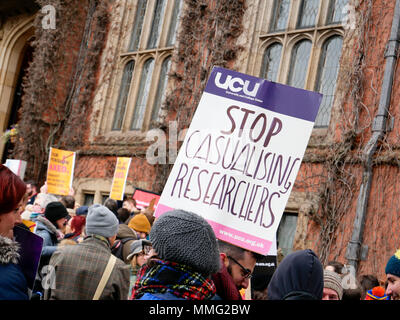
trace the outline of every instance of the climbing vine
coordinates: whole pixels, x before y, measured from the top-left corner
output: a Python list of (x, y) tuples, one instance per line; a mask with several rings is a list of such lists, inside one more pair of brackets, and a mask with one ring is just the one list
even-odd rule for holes
[[(321, 261), (325, 263), (344, 255), (347, 243), (342, 243), (344, 230), (343, 221), (347, 213), (356, 211), (356, 203), (365, 163), (363, 152), (370, 135), (374, 117), (379, 103), (379, 92), (385, 63), (383, 53), (372, 63), (366, 59), (373, 59), (368, 53), (374, 48), (380, 48), (380, 38), (376, 22), (378, 16), (384, 17), (387, 6), (383, 3), (379, 6), (371, 0), (359, 1), (356, 9), (358, 13), (356, 30), (346, 30), (344, 54), (342, 58), (338, 82), (342, 85), (337, 88), (337, 113), (333, 122), (336, 127), (331, 131), (335, 131), (334, 142), (326, 148), (324, 156), (316, 161), (322, 160), (322, 174), (319, 181), (319, 209), (310, 213), (311, 219), (319, 226), (318, 251)], [(385, 138), (378, 147), (377, 155), (375, 156), (374, 165), (381, 163), (398, 166), (399, 162), (398, 154), (393, 150), (393, 145)], [(311, 163), (316, 159), (306, 155), (305, 161)], [(353, 225), (351, 220), (351, 225), (347, 225), (347, 234)]]
[[(177, 67), (169, 75), (173, 80), (173, 90), (167, 95), (162, 110), (165, 115), (159, 126), (165, 130), (169, 120), (174, 119), (178, 124), (178, 131), (189, 127), (191, 120), (207, 81), (209, 75), (213, 66), (232, 67), (238, 54), (243, 48), (236, 44), (237, 39), (243, 31), (242, 21), (246, 8), (244, 0), (233, 1), (227, 0), (205, 0), (201, 1), (195, 0), (185, 0), (186, 9), (181, 16), (181, 28), (178, 37), (179, 45), (172, 58)], [(154, 191), (161, 192), (173, 165), (156, 165), (156, 178), (152, 187)]]
[(39, 11), (34, 22), (35, 34), (33, 60), (28, 69), (26, 78), (23, 80), (24, 94), (20, 111), (19, 134), (19, 142), (13, 151), (15, 157), (25, 160), (30, 164), (27, 169), (26, 176), (41, 182), (45, 179), (47, 161), (50, 147), (63, 148), (73, 150), (83, 143), (88, 122), (91, 102), (97, 79), (98, 65), (107, 32), (109, 12), (109, 1), (91, 0), (82, 1), (76, 0), (66, 2), (59, 0), (37, 0), (39, 6), (52, 5), (56, 10), (56, 29), (45, 29), (41, 26), (44, 14)]

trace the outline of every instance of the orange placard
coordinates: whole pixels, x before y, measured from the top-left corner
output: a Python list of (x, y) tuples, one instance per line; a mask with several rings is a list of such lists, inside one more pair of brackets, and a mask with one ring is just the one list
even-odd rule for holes
[(110, 198), (116, 200), (123, 200), (123, 198), (125, 191), (126, 180), (128, 175), (130, 165), (131, 161), (131, 158), (122, 157), (118, 157), (113, 179), (113, 181), (111, 189)]
[(49, 162), (48, 166), (47, 175), (47, 192), (52, 194), (61, 195), (68, 195), (70, 190), (72, 186), (76, 152), (67, 151), (53, 148), (50, 148)]

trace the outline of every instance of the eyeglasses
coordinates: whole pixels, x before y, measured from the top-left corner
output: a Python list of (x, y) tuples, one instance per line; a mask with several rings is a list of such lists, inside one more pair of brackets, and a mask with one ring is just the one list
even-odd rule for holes
[(248, 279), (252, 277), (252, 271), (244, 267), (236, 260), (232, 257), (231, 256), (227, 256), (228, 258), (229, 259), (236, 263), (240, 268), (241, 268), (242, 272), (244, 278)]

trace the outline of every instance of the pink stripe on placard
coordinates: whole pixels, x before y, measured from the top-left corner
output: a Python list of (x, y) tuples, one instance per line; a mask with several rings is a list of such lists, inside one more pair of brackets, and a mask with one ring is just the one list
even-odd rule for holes
[[(251, 251), (264, 255), (268, 254), (272, 244), (272, 241), (266, 240), (240, 231), (210, 220), (207, 220), (213, 229), (217, 239), (224, 241), (245, 249)], [(155, 215), (156, 219), (161, 215), (169, 211), (174, 210), (174, 208), (169, 207), (159, 203)]]
[(161, 215), (168, 211), (174, 210), (175, 209), (164, 205), (160, 203), (158, 204), (155, 214), (153, 215), (157, 218)]
[(210, 220), (207, 220), (212, 227), (216, 236), (216, 238), (226, 242), (228, 242), (239, 247), (264, 255), (268, 254), (273, 241), (266, 240), (240, 231), (215, 222)]

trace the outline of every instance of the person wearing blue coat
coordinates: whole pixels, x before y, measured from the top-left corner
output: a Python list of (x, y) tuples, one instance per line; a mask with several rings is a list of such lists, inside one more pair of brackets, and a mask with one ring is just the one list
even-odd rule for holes
[(19, 255), (18, 251), (19, 249), (18, 243), (8, 238), (0, 236), (0, 300), (28, 300), (28, 295), (27, 282), (25, 277), (18, 263)]
[(0, 164), (0, 300), (29, 300), (27, 281), (19, 264), (19, 244), (14, 239), (14, 227), (22, 222), (21, 217), (21, 213), (24, 208), (24, 197), (26, 190), (26, 186), (23, 181), (4, 165)]
[(68, 213), (64, 205), (60, 202), (50, 202), (46, 207), (45, 211), (44, 216), (39, 216), (36, 221), (37, 226), (35, 233), (43, 238), (43, 243), (42, 256), (46, 261), (50, 260), (51, 255), (57, 250), (57, 245), (59, 240), (63, 239), (67, 221)]
[(38, 270), (33, 290), (33, 294), (32, 301), (37, 299), (43, 294), (42, 281), (43, 279), (42, 268), (49, 264), (50, 259), (53, 254), (58, 248), (59, 241), (63, 239), (66, 228), (68, 213), (66, 207), (60, 202), (57, 201), (48, 203), (45, 209), (44, 215), (39, 215), (36, 220), (36, 224), (37, 224), (35, 233), (39, 236), (43, 238), (43, 247)]

